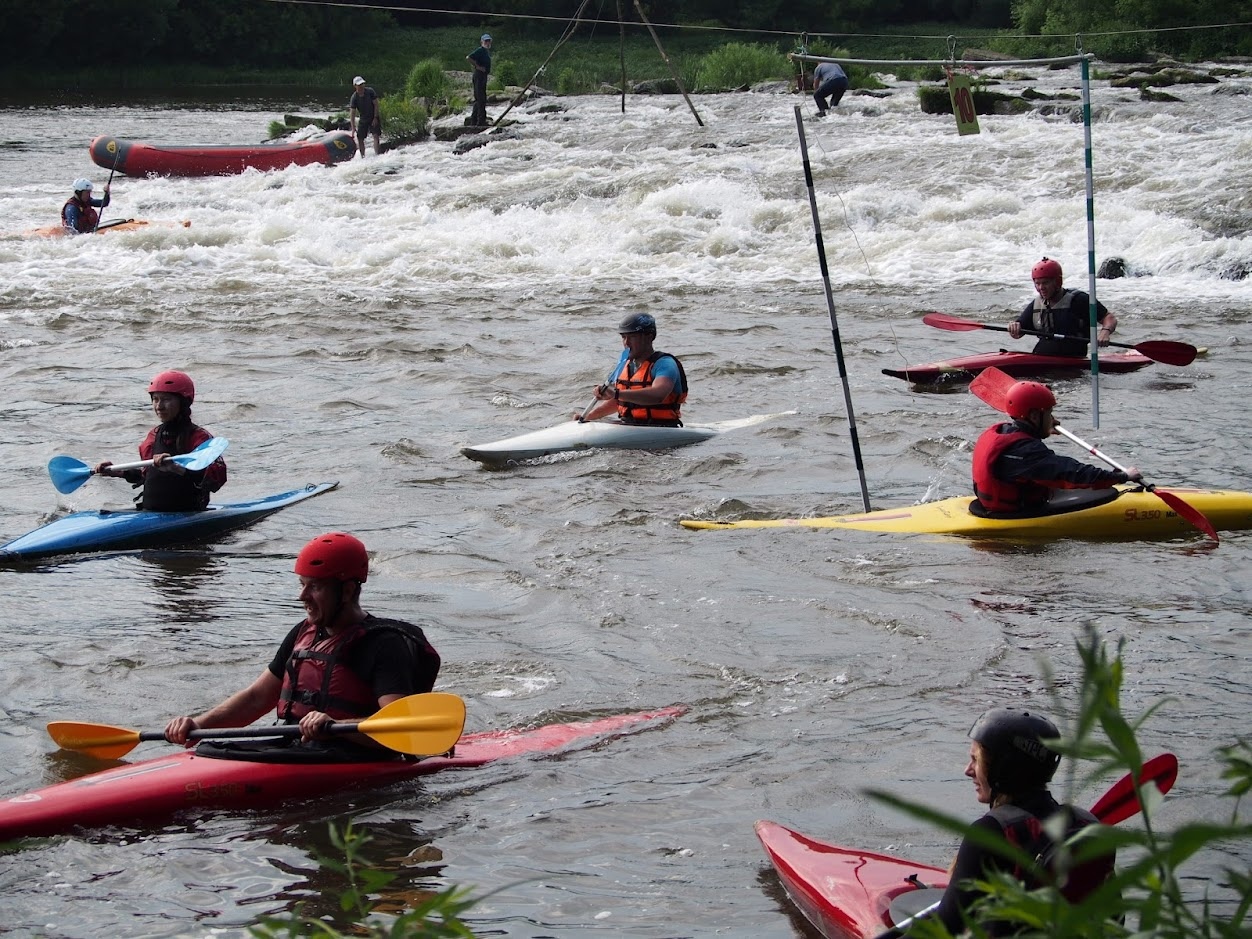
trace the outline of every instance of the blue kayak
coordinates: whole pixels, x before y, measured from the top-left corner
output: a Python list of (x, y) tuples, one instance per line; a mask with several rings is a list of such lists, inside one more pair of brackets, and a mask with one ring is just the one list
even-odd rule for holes
[(235, 529), (246, 527), (279, 510), (337, 488), (338, 482), (311, 484), (303, 488), (242, 502), (212, 504), (204, 510), (193, 512), (158, 512), (133, 509), (113, 511), (104, 510), (77, 512), (51, 522), (0, 547), (0, 561), (41, 558), (68, 553), (135, 549), (201, 542)]

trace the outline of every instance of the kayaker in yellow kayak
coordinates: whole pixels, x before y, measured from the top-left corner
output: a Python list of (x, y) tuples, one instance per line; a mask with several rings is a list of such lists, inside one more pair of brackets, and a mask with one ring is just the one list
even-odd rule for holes
[[(1114, 872), (1115, 854), (1104, 854), (1063, 873), (1058, 870), (1052, 840), (1043, 828), (1047, 820), (1063, 812), (1066, 838), (1099, 821), (1094, 814), (1081, 808), (1058, 804), (1047, 788), (1062, 757), (1048, 745), (1060, 735), (1053, 722), (1038, 714), (1022, 710), (996, 708), (983, 713), (970, 730), (971, 745), (965, 775), (973, 781), (976, 800), (990, 809), (971, 827), (1019, 847), (1062, 883), (1057, 884), (1067, 900), (1077, 903), (1103, 884)], [(1034, 873), (1020, 868), (967, 836), (957, 852), (947, 888), (934, 914), (954, 936), (965, 930), (968, 911), (981, 894), (972, 883), (997, 871), (1010, 873), (1033, 889), (1042, 885)], [(988, 936), (1011, 935), (1019, 927), (993, 923), (982, 925)]]
[(1053, 414), (1057, 399), (1047, 385), (1032, 381), (1018, 381), (1008, 391), (1005, 410), (1014, 421), (996, 423), (984, 431), (975, 445), (972, 462), (973, 489), (978, 501), (988, 514), (1043, 512), (1054, 489), (1109, 489), (1120, 483), (1142, 480), (1136, 467), (1127, 467), (1128, 472), (1091, 465), (1054, 452), (1042, 442), (1057, 431)]
[(688, 388), (684, 370), (679, 360), (670, 353), (654, 350), (653, 345), (657, 332), (656, 320), (650, 313), (629, 314), (617, 327), (623, 343), (623, 352), (604, 383), (594, 388), (595, 402), (581, 415), (574, 415), (577, 420), (595, 420), (615, 412), (624, 423), (664, 426), (681, 426), (680, 410), (687, 397)]
[(62, 207), (61, 216), (62, 225), (67, 231), (75, 234), (95, 232), (99, 224), (99, 214), (95, 209), (107, 207), (110, 203), (110, 187), (106, 185), (102, 199), (92, 199), (93, 183), (88, 178), (80, 178), (74, 182), (74, 194)]
[(187, 469), (171, 458), (190, 452), (215, 436), (210, 431), (191, 422), (191, 407), (195, 397), (195, 387), (191, 377), (182, 371), (166, 370), (155, 376), (147, 387), (153, 410), (160, 422), (139, 445), (140, 459), (154, 461), (150, 468), (115, 471), (111, 461), (100, 462), (93, 470), (98, 475), (124, 478), (134, 486), (144, 488), (135, 501), (143, 510), (167, 512), (199, 511), (207, 507), (211, 493), (220, 490), (227, 480), (227, 465), (220, 456), (204, 470), (195, 471)]
[[(1089, 334), (1089, 295), (1084, 291), (1062, 288), (1063, 272), (1060, 263), (1045, 256), (1032, 268), (1032, 278), (1037, 295), (1008, 326), (1009, 336), (1020, 339), (1026, 329), (1041, 335), (1033, 350), (1037, 354), (1082, 357), (1087, 354), (1089, 342), (1086, 338)], [(1117, 325), (1117, 317), (1097, 301), (1098, 343), (1102, 347), (1108, 344)]]
[(164, 727), (167, 740), (184, 745), (193, 729), (247, 726), (274, 709), (279, 724), (299, 724), (302, 736), (292, 758), (327, 759), (382, 759), (396, 756), (361, 734), (323, 738), (322, 727), (335, 721), (360, 721), (405, 696), (432, 691), (441, 659), (418, 625), (376, 617), (362, 609), (359, 597), (369, 569), (368, 551), (359, 539), (344, 532), (331, 532), (315, 537), (302, 548), (294, 564), (306, 617), (289, 632), (268, 667), (251, 684), (199, 715), (175, 717)]

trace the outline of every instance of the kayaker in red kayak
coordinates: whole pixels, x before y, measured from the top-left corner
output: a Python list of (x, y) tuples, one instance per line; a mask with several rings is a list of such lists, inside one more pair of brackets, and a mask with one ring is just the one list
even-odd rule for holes
[(110, 187), (106, 184), (103, 199), (92, 199), (93, 183), (88, 178), (80, 178), (74, 182), (74, 194), (63, 206), (61, 213), (62, 227), (73, 233), (94, 233), (99, 225), (99, 214), (95, 209), (106, 207), (110, 204)]
[[(1058, 804), (1047, 788), (1062, 758), (1047, 744), (1061, 735), (1049, 719), (1031, 712), (1011, 709), (992, 709), (981, 715), (970, 731), (970, 760), (964, 774), (973, 780), (976, 800), (991, 809), (971, 827), (1016, 845), (1051, 871), (1053, 842), (1044, 831), (1044, 822), (1062, 811), (1067, 813), (1065, 827), (1068, 837), (1099, 821), (1087, 810)], [(1041, 886), (1032, 875), (966, 836), (959, 848), (946, 890), (935, 914), (954, 936), (966, 928), (966, 915), (981, 893), (971, 883), (996, 871), (1007, 871), (1033, 888)], [(1069, 902), (1079, 902), (1113, 874), (1115, 857), (1109, 853), (1066, 872), (1058, 887)], [(1017, 929), (991, 923), (983, 925), (988, 936), (1010, 935)]]
[(199, 511), (207, 507), (211, 493), (220, 490), (227, 480), (227, 467), (221, 456), (204, 470), (192, 471), (173, 461), (172, 457), (188, 453), (214, 436), (209, 430), (192, 423), (191, 407), (195, 397), (195, 387), (191, 377), (181, 371), (169, 370), (157, 374), (148, 385), (152, 408), (161, 424), (151, 429), (139, 446), (140, 459), (154, 461), (150, 468), (114, 471), (112, 461), (104, 461), (93, 469), (97, 475), (124, 478), (134, 486), (143, 486), (142, 494), (136, 498), (136, 504), (144, 510), (167, 512)]
[(574, 416), (580, 420), (596, 420), (616, 411), (619, 419), (626, 423), (665, 426), (681, 426), (680, 410), (687, 397), (688, 388), (685, 373), (679, 360), (670, 353), (654, 350), (653, 343), (657, 334), (656, 320), (651, 314), (641, 313), (631, 315), (622, 320), (618, 328), (623, 344), (621, 356), (604, 384), (598, 385), (594, 391), (596, 403), (583, 414)]
[(1136, 467), (1127, 467), (1129, 473), (1088, 464), (1054, 452), (1042, 442), (1057, 431), (1053, 413), (1057, 398), (1045, 384), (1032, 381), (1018, 381), (1009, 389), (1005, 409), (1013, 421), (994, 424), (983, 432), (975, 446), (972, 461), (973, 489), (979, 503), (988, 514), (1043, 511), (1054, 489), (1109, 489), (1120, 483), (1142, 480)]
[(193, 729), (247, 726), (274, 709), (279, 723), (299, 725), (302, 735), (299, 747), (321, 759), (382, 759), (396, 756), (361, 734), (323, 738), (321, 727), (335, 721), (361, 720), (404, 696), (432, 691), (441, 659), (420, 628), (407, 622), (377, 618), (360, 607), (361, 588), (368, 576), (369, 558), (363, 542), (348, 533), (332, 532), (314, 537), (300, 552), (293, 567), (301, 582), (300, 598), (307, 616), (287, 634), (272, 662), (252, 684), (199, 715), (176, 717), (167, 723), (164, 736), (173, 743), (185, 744)]
[[(1026, 306), (1016, 319), (1008, 324), (1009, 335), (1016, 339), (1021, 338), (1025, 329), (1042, 334), (1032, 351), (1037, 354), (1082, 357), (1088, 352), (1088, 339), (1065, 339), (1053, 338), (1058, 336), (1085, 337), (1089, 335), (1090, 297), (1086, 292), (1062, 288), (1063, 273), (1061, 265), (1055, 260), (1045, 257), (1032, 268), (1032, 279), (1038, 296)], [(1098, 344), (1106, 347), (1117, 325), (1117, 317), (1097, 301)]]

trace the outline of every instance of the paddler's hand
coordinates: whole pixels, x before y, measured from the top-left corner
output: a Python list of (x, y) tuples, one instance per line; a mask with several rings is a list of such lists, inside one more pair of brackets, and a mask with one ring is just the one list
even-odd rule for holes
[(97, 475), (111, 477), (117, 475), (111, 471), (112, 463), (111, 461), (103, 461), (95, 466), (93, 469), (93, 473)]
[(596, 387), (595, 392), (595, 396), (597, 400), (606, 400), (615, 399), (617, 396), (616, 388), (605, 384), (601, 384)]
[(1021, 323), (1014, 319), (1007, 327), (1009, 335), (1015, 339), (1020, 339), (1023, 335)]
[(299, 723), (303, 743), (325, 737), (324, 728), (335, 721), (330, 715), (317, 711), (312, 711), (304, 716)]
[(1135, 467), (1131, 466), (1126, 468), (1126, 473), (1130, 481), (1139, 484), (1143, 484), (1142, 474)]
[(172, 743), (185, 746), (189, 744), (188, 736), (197, 726), (192, 717), (183, 716), (171, 719), (167, 724), (164, 731), (165, 738)]
[(185, 467), (174, 461), (171, 454), (158, 454), (153, 461), (153, 466), (158, 470), (164, 472), (171, 472), (177, 475), (185, 475), (187, 471)]

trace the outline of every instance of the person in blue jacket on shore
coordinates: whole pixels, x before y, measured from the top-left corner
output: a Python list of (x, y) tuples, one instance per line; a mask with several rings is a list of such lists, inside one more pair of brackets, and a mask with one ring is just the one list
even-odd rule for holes
[(93, 183), (88, 178), (79, 178), (74, 183), (74, 195), (62, 206), (61, 219), (64, 228), (75, 234), (96, 232), (101, 217), (95, 209), (107, 207), (110, 203), (110, 187), (106, 185), (102, 199), (92, 199)]

